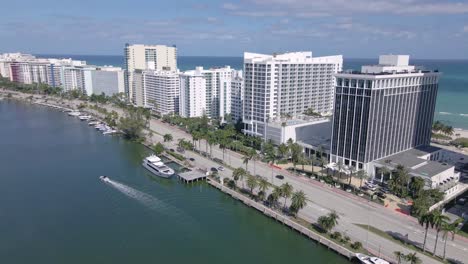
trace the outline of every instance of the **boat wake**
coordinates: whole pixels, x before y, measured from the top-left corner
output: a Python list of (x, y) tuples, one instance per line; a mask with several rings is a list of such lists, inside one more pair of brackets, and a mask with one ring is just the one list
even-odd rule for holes
[(133, 199), (144, 205), (146, 207), (150, 209), (166, 215), (172, 217), (176, 217), (179, 219), (183, 219), (188, 220), (192, 218), (179, 209), (164, 202), (160, 200), (155, 197), (148, 194), (135, 189), (129, 186), (116, 181), (115, 180), (107, 179), (105, 182), (128, 197)]

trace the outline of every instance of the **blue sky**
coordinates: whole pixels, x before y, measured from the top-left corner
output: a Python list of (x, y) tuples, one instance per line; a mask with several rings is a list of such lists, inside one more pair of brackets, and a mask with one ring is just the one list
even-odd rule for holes
[(117, 0), (24, 0), (20, 1), (5, 1), (1, 5), (2, 13), (0, 17), (0, 52), (12, 52), (16, 51), (47, 54), (91, 54), (114, 55), (123, 54), (124, 43), (176, 44), (180, 55), (242, 56), (243, 51), (271, 53), (289, 51), (310, 50), (316, 55), (342, 54), (349, 58), (372, 58), (382, 53), (410, 54), (414, 58), (457, 58), (468, 59), (468, 0), (254, 0), (226, 1), (201, 0), (197, 1), (178, 0), (166, 1), (150, 0), (146, 1), (138, 0), (127, 1)]

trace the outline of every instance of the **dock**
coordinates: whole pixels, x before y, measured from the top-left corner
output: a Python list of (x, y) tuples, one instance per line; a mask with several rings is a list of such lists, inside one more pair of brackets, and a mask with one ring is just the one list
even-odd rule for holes
[(61, 110), (66, 111), (75, 111), (72, 109), (68, 108), (55, 105), (41, 102), (34, 102), (34, 104), (45, 106)]
[(206, 173), (200, 170), (193, 170), (178, 174), (178, 179), (185, 183), (190, 183), (199, 181), (204, 180), (207, 178)]
[(267, 216), (287, 226), (310, 239), (315, 241), (340, 254), (350, 260), (355, 257), (355, 253), (337, 243), (319, 235), (313, 231), (308, 228), (297, 223), (293, 221), (288, 217), (277, 212), (264, 205), (249, 198), (211, 179), (208, 179), (207, 183), (223, 192), (242, 202), (246, 205), (253, 208)]

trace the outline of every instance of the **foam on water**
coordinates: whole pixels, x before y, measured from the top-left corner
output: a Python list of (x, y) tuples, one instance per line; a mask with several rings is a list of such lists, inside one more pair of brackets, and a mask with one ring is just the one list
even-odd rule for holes
[(155, 197), (141, 191), (135, 189), (127, 185), (121, 183), (114, 180), (109, 179), (105, 182), (130, 198), (136, 200), (148, 208), (171, 217), (174, 217), (188, 219), (192, 217), (186, 215), (183, 211), (160, 200)]

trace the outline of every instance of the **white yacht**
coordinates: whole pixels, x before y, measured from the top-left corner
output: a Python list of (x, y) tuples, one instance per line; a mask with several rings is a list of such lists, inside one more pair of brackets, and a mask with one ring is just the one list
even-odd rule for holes
[(360, 263), (367, 264), (390, 264), (390, 263), (380, 258), (374, 257), (359, 253), (356, 253), (356, 257), (362, 262)]
[(108, 177), (106, 176), (100, 176), (99, 179), (104, 182), (109, 182), (110, 181)]
[(150, 155), (152, 156), (146, 157), (143, 161), (143, 167), (144, 167), (154, 174), (161, 177), (167, 178), (171, 177), (174, 173), (174, 170), (163, 163), (160, 158), (154, 155)]
[(103, 135), (114, 134), (118, 132), (117, 130), (111, 128), (106, 130), (103, 132)]
[(80, 120), (84, 121), (87, 120), (91, 119), (93, 117), (89, 115), (81, 115), (79, 116), (78, 116)]
[(98, 121), (92, 121), (87, 124), (90, 126), (95, 126), (101, 123)]
[(81, 112), (77, 111), (71, 111), (73, 112), (69, 112), (68, 115), (71, 116), (75, 116), (76, 117), (82, 115)]

